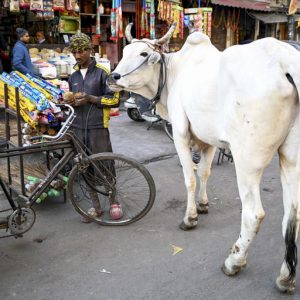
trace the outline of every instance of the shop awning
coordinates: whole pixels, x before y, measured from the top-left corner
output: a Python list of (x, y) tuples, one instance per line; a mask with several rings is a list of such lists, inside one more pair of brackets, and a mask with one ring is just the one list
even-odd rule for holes
[[(268, 24), (275, 23), (285, 23), (289, 20), (288, 19), (286, 14), (279, 14), (271, 13), (267, 14), (261, 13), (251, 13), (250, 15), (259, 20), (263, 22)], [(295, 23), (300, 17), (300, 15), (294, 15)]]
[(251, 10), (264, 11), (270, 11), (270, 1), (259, 1), (241, 0), (212, 0), (210, 1), (214, 4), (233, 7), (243, 8)]

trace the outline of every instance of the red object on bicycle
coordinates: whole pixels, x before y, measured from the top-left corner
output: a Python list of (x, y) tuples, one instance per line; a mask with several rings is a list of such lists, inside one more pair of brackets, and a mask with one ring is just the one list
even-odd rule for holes
[(120, 204), (112, 204), (110, 208), (110, 215), (113, 220), (117, 220), (123, 217), (123, 213), (122, 208)]

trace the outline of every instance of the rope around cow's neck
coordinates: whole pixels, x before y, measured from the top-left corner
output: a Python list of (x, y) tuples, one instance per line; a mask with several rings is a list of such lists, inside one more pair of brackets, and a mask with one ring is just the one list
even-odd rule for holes
[(157, 92), (155, 96), (150, 100), (152, 103), (152, 107), (154, 108), (160, 99), (161, 97), (161, 93), (166, 83), (167, 77), (167, 72), (165, 58), (163, 53), (161, 53), (160, 67), (159, 82)]
[[(160, 49), (160, 48), (145, 41), (134, 41), (137, 42), (142, 42), (146, 44), (150, 48), (154, 51), (159, 53), (161, 56), (160, 62), (159, 60), (160, 65), (159, 82), (157, 92), (155, 96), (151, 99), (150, 100), (152, 104), (152, 108), (154, 108), (160, 99), (161, 95), (161, 93), (166, 83), (167, 78), (166, 65), (164, 54)], [(148, 61), (149, 57), (148, 55), (143, 62), (135, 68), (127, 73), (123, 75), (120, 77), (124, 77), (132, 73), (137, 70), (141, 67)]]

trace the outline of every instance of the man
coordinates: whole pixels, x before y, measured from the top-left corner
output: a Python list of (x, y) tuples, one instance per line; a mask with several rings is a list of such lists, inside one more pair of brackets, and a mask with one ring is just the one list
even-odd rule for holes
[(46, 43), (46, 41), (45, 36), (43, 31), (37, 31), (36, 34), (36, 38), (37, 44), (42, 44)]
[[(110, 116), (110, 108), (119, 107), (119, 93), (113, 93), (105, 83), (109, 73), (104, 67), (96, 63), (95, 59), (91, 57), (92, 47), (91, 41), (89, 37), (82, 33), (78, 33), (70, 39), (69, 49), (75, 58), (77, 63), (74, 67), (76, 71), (69, 78), (69, 90), (74, 93), (74, 97), (69, 99), (65, 99), (65, 103), (73, 105), (77, 116), (72, 125), (72, 129), (76, 136), (90, 149), (92, 153), (107, 152), (112, 152), (112, 147), (108, 128)], [(101, 214), (101, 208), (99, 202), (98, 195), (90, 190), (89, 194), (97, 214)], [(111, 212), (112, 218), (117, 219), (121, 218), (123, 214), (120, 204), (116, 210), (116, 205)], [(88, 222), (88, 220), (81, 218), (82, 222)]]
[(18, 40), (15, 45), (13, 49), (13, 59), (12, 66), (13, 64), (13, 69), (18, 71), (26, 75), (27, 73), (31, 74), (35, 73), (33, 71), (33, 65), (32, 65), (30, 57), (29, 52), (26, 46), (26, 43), (28, 43), (30, 38), (27, 30), (22, 28), (17, 28), (16, 31), (17, 36)]

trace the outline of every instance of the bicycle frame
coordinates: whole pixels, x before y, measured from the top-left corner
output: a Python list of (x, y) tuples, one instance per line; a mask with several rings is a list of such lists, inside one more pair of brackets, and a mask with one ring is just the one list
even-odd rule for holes
[[(24, 199), (27, 207), (32, 205), (48, 188), (51, 183), (59, 174), (69, 161), (73, 159), (78, 155), (80, 155), (79, 159), (74, 162), (79, 165), (83, 160), (88, 160), (88, 156), (92, 154), (90, 150), (75, 136), (71, 133), (64, 134), (70, 138), (65, 141), (59, 141), (53, 142), (53, 141), (36, 144), (24, 147), (19, 147), (11, 149), (6, 149), (0, 152), (0, 159), (4, 158), (8, 158), (21, 155), (26, 155), (48, 151), (62, 150), (64, 153), (66, 149), (67, 150), (56, 164), (52, 168), (44, 180), (42, 180), (29, 196), (25, 194), (18, 196)], [(14, 202), (7, 185), (0, 176), (0, 184), (13, 210), (16, 210), (18, 207)], [(103, 176), (103, 179), (109, 187), (113, 189), (113, 184), (107, 180)], [(101, 172), (96, 165), (92, 163), (93, 167), (97, 169), (100, 172), (97, 174), (101, 174)]]
[[(49, 152), (57, 150), (62, 150), (63, 156), (50, 171), (44, 180), (41, 181), (31, 194), (28, 197), (25, 190), (22, 186), (22, 194), (18, 195), (19, 197), (24, 199), (27, 207), (32, 205), (47, 189), (53, 180), (57, 177), (59, 173), (70, 160), (79, 152), (84, 153), (85, 146), (70, 133), (66, 134), (75, 117), (74, 110), (71, 106), (67, 105), (59, 104), (56, 106), (66, 106), (69, 110), (70, 114), (66, 121), (62, 125), (60, 131), (54, 136), (45, 135), (33, 137), (32, 140), (43, 140), (41, 141), (31, 145), (23, 147), (6, 148), (0, 151), (0, 159), (6, 158), (8, 160), (12, 157), (28, 155), (36, 153), (40, 153), (45, 151)], [(0, 184), (12, 209), (15, 210), (19, 207), (15, 203), (12, 197), (12, 193), (11, 192), (12, 188), (8, 186), (0, 176)], [(69, 136), (68, 140), (60, 141), (60, 139), (65, 135)], [(70, 149), (66, 152), (65, 154), (65, 149)], [(22, 175), (24, 178), (23, 169), (22, 171)], [(44, 141), (45, 138), (48, 141)]]
[[(75, 154), (74, 147), (71, 141), (64, 141), (62, 142), (47, 142), (39, 145), (35, 145), (24, 147), (20, 147), (11, 149), (7, 149), (0, 153), (0, 158), (8, 158), (21, 155), (27, 155), (35, 153), (40, 153), (46, 151), (62, 150), (69, 149), (52, 169), (46, 177), (36, 188), (28, 198), (26, 194), (20, 196), (26, 201), (26, 205), (29, 206), (33, 204), (39, 197), (49, 186), (52, 181), (57, 177), (59, 173), (68, 162)], [(14, 210), (17, 208), (12, 198), (7, 185), (0, 176), (0, 184), (10, 204)]]

